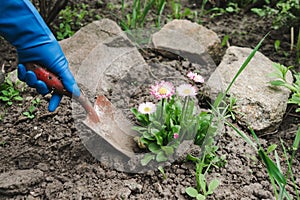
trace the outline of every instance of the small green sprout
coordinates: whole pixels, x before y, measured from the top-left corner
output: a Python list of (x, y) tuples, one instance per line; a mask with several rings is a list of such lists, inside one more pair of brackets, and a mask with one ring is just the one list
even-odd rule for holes
[(0, 101), (4, 102), (6, 105), (10, 106), (12, 105), (14, 101), (23, 101), (23, 99), (20, 95), (20, 93), (18, 89), (17, 88), (18, 82), (14, 83), (12, 81), (9, 76), (7, 76), (4, 81), (0, 86)]
[(24, 112), (23, 111), (23, 115), (30, 119), (36, 118), (35, 117), (35, 116), (34, 112), (39, 105), (40, 104), (40, 100), (41, 99), (37, 98), (31, 101), (31, 103), (33, 105), (30, 105), (29, 110)]

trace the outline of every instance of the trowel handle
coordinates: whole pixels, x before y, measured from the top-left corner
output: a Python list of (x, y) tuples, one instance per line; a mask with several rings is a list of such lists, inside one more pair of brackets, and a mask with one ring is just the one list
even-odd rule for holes
[(71, 98), (75, 98), (83, 107), (87, 113), (89, 119), (95, 123), (97, 123), (100, 121), (98, 116), (90, 101), (82, 94), (78, 97), (72, 96), (72, 94), (65, 89), (61, 80), (55, 74), (40, 66), (36, 64), (32, 63), (27, 63), (25, 66), (27, 71), (28, 70), (33, 71), (37, 77), (37, 79), (43, 81), (47, 86), (50, 91), (60, 95), (65, 95)]
[(47, 86), (50, 91), (57, 94), (61, 95), (65, 95), (71, 97), (72, 97), (72, 94), (65, 89), (61, 80), (55, 74), (40, 66), (36, 64), (32, 63), (27, 63), (25, 66), (27, 71), (31, 71), (34, 72), (38, 80), (40, 80), (44, 82)]

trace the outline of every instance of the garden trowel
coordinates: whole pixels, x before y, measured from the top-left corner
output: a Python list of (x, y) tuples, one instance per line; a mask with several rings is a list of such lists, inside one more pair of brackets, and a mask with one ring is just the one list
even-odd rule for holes
[(36, 64), (28, 63), (26, 65), (26, 69), (34, 72), (39, 80), (44, 81), (48, 87), (51, 92), (74, 98), (78, 102), (79, 102), (86, 112), (86, 119), (82, 122), (94, 132), (106, 141), (115, 149), (129, 158), (131, 158), (135, 155), (133, 150), (136, 145), (135, 140), (134, 142), (135, 132), (131, 128), (131, 124), (121, 112), (117, 110), (107, 98), (103, 95), (98, 95), (95, 102), (94, 107), (88, 99), (83, 93), (78, 97), (73, 96), (70, 92), (66, 91), (60, 79), (56, 75), (42, 67)]

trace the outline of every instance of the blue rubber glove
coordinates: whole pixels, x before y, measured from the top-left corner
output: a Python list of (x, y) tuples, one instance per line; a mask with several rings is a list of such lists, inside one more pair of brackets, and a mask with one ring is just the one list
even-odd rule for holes
[[(67, 91), (71, 92), (76, 97), (80, 96), (80, 91), (74, 78), (68, 67), (68, 62), (59, 44), (38, 12), (29, 0), (6, 0), (1, 2), (0, 11), (0, 34), (13, 45), (16, 47), (19, 61), (18, 72), (19, 79), (26, 82), (31, 87), (35, 87), (39, 93), (44, 95), (50, 92), (45, 83), (37, 79), (35, 75), (32, 71), (27, 71), (23, 64), (30, 63), (36, 63), (46, 68), (60, 77)], [(48, 109), (51, 113), (56, 109), (63, 97), (57, 94), (53, 94), (50, 100)]]

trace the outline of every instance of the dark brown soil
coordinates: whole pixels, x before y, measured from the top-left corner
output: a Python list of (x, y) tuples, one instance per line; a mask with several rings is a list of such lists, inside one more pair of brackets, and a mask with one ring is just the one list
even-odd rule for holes
[[(0, 122), (0, 186), (14, 178), (19, 177), (23, 181), (16, 181), (7, 188), (0, 188), (0, 199), (150, 199), (190, 199), (185, 193), (185, 188), (191, 186), (195, 187), (195, 167), (193, 163), (182, 160), (177, 161), (164, 168), (166, 177), (158, 171), (151, 171), (141, 174), (126, 173), (117, 171), (96, 160), (84, 146), (78, 134), (72, 115), (71, 99), (64, 98), (58, 110), (53, 113), (47, 112), (48, 96), (44, 97), (38, 96), (34, 90), (26, 86), (22, 94), (24, 100), (22, 104), (15, 103), (11, 106), (6, 106), (1, 102), (0, 114), (4, 114), (4, 118)], [(209, 199), (274, 199), (273, 191), (265, 168), (252, 148), (235, 134), (230, 128), (225, 127), (224, 132), (215, 143), (219, 146), (218, 155), (226, 155), (226, 163), (224, 167), (214, 169), (207, 176), (208, 181), (214, 178), (220, 179), (221, 185)], [(250, 13), (244, 13), (237, 15), (224, 15), (213, 19), (203, 18), (203, 25), (213, 30), (222, 38), (228, 34), (230, 45), (249, 47), (253, 48), (267, 32), (272, 30), (270, 36), (266, 39), (262, 46), (261, 51), (272, 60), (287, 65), (296, 65), (294, 52), (290, 52), (289, 31), (271, 29), (271, 19), (260, 18)], [(283, 139), (287, 145), (291, 145), (299, 123), (299, 116), (294, 112), (295, 108), (290, 106), (279, 129), (276, 133), (262, 133), (261, 140), (264, 146), (274, 143), (278, 144), (278, 152), (281, 157), (283, 152), (280, 147), (279, 138)], [(16, 68), (16, 52), (6, 41), (0, 40), (0, 64), (4, 66), (5, 71), (11, 71)], [(107, 17), (118, 21), (117, 17), (105, 7), (109, 2), (78, 1), (70, 1), (71, 6), (75, 3), (88, 3), (93, 11), (103, 17)], [(22, 113), (28, 110), (31, 104), (30, 100), (37, 96), (42, 100), (35, 113), (36, 117), (31, 120), (26, 118)], [(297, 179), (298, 189), (300, 184), (299, 154), (297, 154), (293, 169)], [(274, 48), (274, 42), (277, 38), (281, 40), (281, 50), (276, 52)], [(162, 63), (171, 67), (177, 60), (169, 61)], [(291, 184), (287, 186), (289, 192), (295, 197)], [(192, 7), (187, 1), (183, 6)], [(3, 175), (8, 172), (12, 172), (8, 177)], [(89, 17), (86, 22), (92, 21)]]

